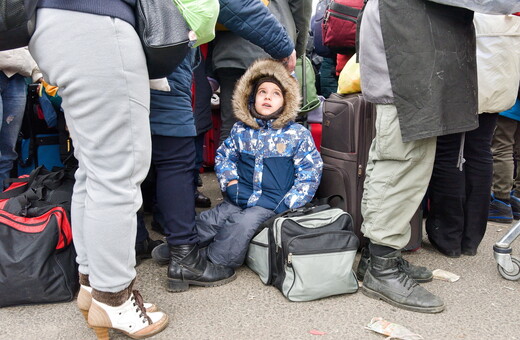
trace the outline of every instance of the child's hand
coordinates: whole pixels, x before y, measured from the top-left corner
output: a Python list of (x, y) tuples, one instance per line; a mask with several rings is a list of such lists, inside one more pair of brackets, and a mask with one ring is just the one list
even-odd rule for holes
[(234, 180), (230, 181), (227, 185), (229, 187), (230, 186), (238, 183), (238, 180)]

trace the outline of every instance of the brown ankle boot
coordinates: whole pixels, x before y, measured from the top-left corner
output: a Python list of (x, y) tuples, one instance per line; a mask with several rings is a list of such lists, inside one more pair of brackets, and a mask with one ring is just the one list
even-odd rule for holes
[(129, 287), (119, 292), (114, 293), (102, 292), (95, 289), (92, 290), (92, 301), (88, 316), (88, 322), (95, 332), (99, 340), (109, 340), (109, 329), (114, 329), (121, 332), (134, 339), (142, 339), (156, 334), (165, 329), (168, 323), (168, 316), (161, 312), (152, 312), (148, 313), (144, 307), (143, 299), (137, 290), (131, 291), (132, 284)]
[[(84, 317), (87, 322), (88, 327), (91, 327), (88, 321), (88, 316), (92, 301), (92, 287), (90, 287), (89, 276), (81, 273), (79, 273), (79, 277), (80, 289), (77, 298), (77, 304), (80, 311)], [(159, 310), (156, 305), (149, 303), (143, 303), (147, 313), (148, 312), (155, 312)], [(134, 280), (131, 284), (129, 287), (133, 287)]]

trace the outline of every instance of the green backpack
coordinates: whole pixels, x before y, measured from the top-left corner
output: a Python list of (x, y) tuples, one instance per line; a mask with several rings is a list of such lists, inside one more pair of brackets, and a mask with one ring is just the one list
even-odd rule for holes
[[(307, 56), (303, 55), (297, 59), (295, 70), (296, 77), (300, 85), (301, 92), (302, 96), (302, 104), (300, 110), (300, 115), (303, 115), (319, 106), (320, 105), (320, 101), (318, 97), (315, 85), (315, 75), (313, 67), (311, 62)], [(302, 69), (306, 70), (302, 74)]]

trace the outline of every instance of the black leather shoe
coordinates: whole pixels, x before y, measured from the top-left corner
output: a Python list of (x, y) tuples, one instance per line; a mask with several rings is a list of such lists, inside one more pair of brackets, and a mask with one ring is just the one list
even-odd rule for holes
[[(401, 267), (404, 272), (418, 283), (423, 283), (432, 281), (433, 277), (433, 273), (425, 267), (412, 265), (406, 260), (401, 257), (399, 259)], [(363, 281), (367, 269), (370, 261), (370, 252), (368, 247), (364, 247), (361, 252), (361, 257), (357, 269), (356, 274), (359, 281)]]
[(195, 206), (199, 208), (206, 208), (211, 207), (211, 202), (210, 198), (209, 198), (200, 192), (201, 191), (196, 190), (195, 195)]
[(170, 263), (168, 269), (168, 291), (177, 292), (188, 290), (189, 285), (194, 285), (208, 287), (219, 286), (232, 281), (237, 277), (233, 268), (214, 264), (207, 260), (207, 258), (201, 255), (197, 245), (177, 245), (175, 246), (169, 245), (170, 255)]
[(198, 172), (197, 177), (196, 183), (197, 187), (202, 187), (203, 185), (202, 179), (200, 175), (200, 172), (199, 174)]
[(403, 270), (400, 251), (396, 251), (382, 257), (371, 255), (369, 264), (364, 278), (362, 290), (363, 294), (369, 297), (382, 300), (397, 307), (417, 312), (428, 313), (437, 313), (443, 311), (445, 307), (444, 302), (438, 297), (422, 287)]
[(170, 252), (169, 247), (167, 243), (163, 243), (154, 248), (151, 253), (152, 258), (158, 263), (158, 264), (163, 265), (169, 264), (170, 258)]
[(136, 260), (137, 266), (144, 259), (151, 258), (152, 256), (151, 254), (154, 248), (164, 243), (164, 241), (160, 240), (153, 240), (148, 237), (147, 239), (141, 242), (136, 242), (135, 247), (136, 256)]

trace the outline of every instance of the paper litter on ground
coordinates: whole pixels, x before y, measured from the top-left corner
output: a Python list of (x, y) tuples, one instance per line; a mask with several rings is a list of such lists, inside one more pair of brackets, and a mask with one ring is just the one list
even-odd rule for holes
[(388, 336), (386, 339), (414, 340), (418, 340), (425, 339), (420, 335), (412, 332), (403, 326), (398, 324), (387, 321), (380, 317), (374, 317), (370, 322), (365, 328), (378, 333)]
[(440, 269), (436, 269), (432, 272), (433, 274), (433, 278), (436, 279), (445, 281), (454, 282), (458, 281), (460, 278), (460, 276), (450, 272)]

